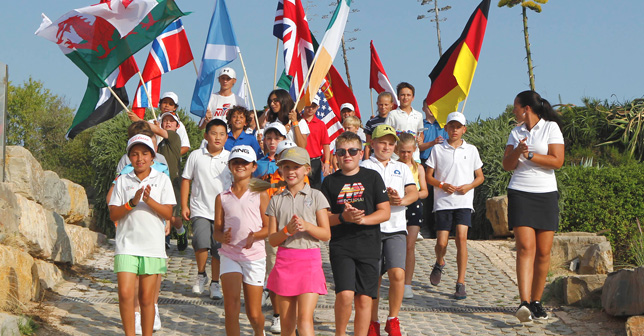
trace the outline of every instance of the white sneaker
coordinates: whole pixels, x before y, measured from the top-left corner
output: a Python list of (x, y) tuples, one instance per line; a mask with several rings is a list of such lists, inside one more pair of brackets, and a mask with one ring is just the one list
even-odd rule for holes
[(194, 294), (201, 294), (205, 289), (208, 281), (208, 277), (200, 274), (198, 274), (194, 285), (192, 290)]
[(275, 317), (275, 315), (272, 320), (272, 325), (271, 323), (270, 331), (275, 334), (277, 334), (281, 333), (280, 317), (279, 316)]
[(162, 328), (160, 318), (158, 307), (158, 304), (155, 304), (155, 317), (153, 327), (153, 331), (157, 331), (161, 329)]
[(209, 295), (210, 299), (219, 300), (223, 297), (220, 284), (217, 282), (211, 282), (210, 287), (210, 293)]
[(138, 335), (142, 335), (141, 319), (141, 315), (140, 312), (135, 312), (135, 334)]
[(270, 298), (269, 294), (270, 294), (269, 290), (265, 288), (264, 289), (262, 294), (262, 298), (261, 305), (264, 306), (265, 306), (271, 302), (269, 298)]
[(424, 237), (420, 234), (422, 233), (418, 232), (417, 237), (417, 241), (420, 241), (424, 239)]
[(410, 299), (414, 297), (414, 296), (411, 285), (405, 285), (404, 290), (403, 298), (406, 299)]

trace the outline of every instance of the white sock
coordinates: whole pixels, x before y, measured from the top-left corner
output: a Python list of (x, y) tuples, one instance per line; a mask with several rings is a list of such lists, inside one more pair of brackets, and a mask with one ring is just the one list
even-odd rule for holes
[(405, 289), (409, 288), (410, 289), (413, 287), (410, 285), (405, 285)]
[(389, 321), (398, 317), (391, 317), (391, 316), (387, 318), (387, 321)]
[(185, 229), (183, 225), (180, 229), (176, 229), (176, 233), (179, 235), (183, 234), (184, 232), (185, 234)]

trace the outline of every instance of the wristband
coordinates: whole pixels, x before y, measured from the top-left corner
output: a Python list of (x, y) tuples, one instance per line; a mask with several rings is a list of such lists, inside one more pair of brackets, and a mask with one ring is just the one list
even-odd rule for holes
[(131, 211), (133, 209), (131, 205), (130, 206), (130, 201), (129, 201), (124, 205), (126, 209), (126, 210)]
[(330, 163), (329, 160), (325, 160), (324, 162), (325, 164), (329, 164)]
[(439, 184), (439, 188), (442, 189), (444, 185), (444, 182), (440, 182)]
[(293, 127), (299, 127), (299, 122), (295, 121), (296, 122), (292, 122)]
[(289, 233), (286, 225), (283, 230), (282, 230), (284, 234), (288, 237), (290, 237), (294, 234)]
[(339, 220), (341, 224), (347, 223), (346, 222), (342, 216), (342, 213), (340, 213), (338, 217)]

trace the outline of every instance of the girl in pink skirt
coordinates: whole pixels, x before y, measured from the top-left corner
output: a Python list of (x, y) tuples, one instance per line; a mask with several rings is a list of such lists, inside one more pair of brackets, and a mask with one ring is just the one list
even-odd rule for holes
[(327, 212), (329, 203), (321, 192), (312, 188), (304, 182), (304, 177), (310, 173), (310, 157), (305, 149), (296, 146), (283, 152), (278, 162), (279, 171), (287, 185), (283, 192), (274, 194), (269, 203), (266, 213), (269, 219), (269, 243), (273, 246), (278, 246), (275, 264), (268, 278), (267, 288), (276, 293), (281, 315), (281, 335), (295, 335), (296, 326), (300, 336), (314, 335), (313, 314), (319, 295), (327, 293), (325, 276), (323, 272), (320, 249), (320, 240), (327, 241), (331, 238)]

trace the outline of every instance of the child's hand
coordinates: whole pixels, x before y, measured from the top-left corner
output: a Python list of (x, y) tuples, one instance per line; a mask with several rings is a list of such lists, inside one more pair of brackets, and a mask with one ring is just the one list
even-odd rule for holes
[(213, 117), (212, 113), (210, 109), (207, 109), (206, 116), (205, 114), (205, 119), (207, 122), (211, 121)]
[(138, 204), (141, 199), (141, 195), (143, 194), (144, 188), (139, 188), (141, 189), (137, 190), (133, 198), (132, 199), (132, 203), (134, 206), (138, 205)]
[(362, 223), (364, 216), (364, 210), (360, 210), (354, 207), (349, 203), (346, 203), (345, 206), (344, 210), (342, 214), (344, 221), (358, 224), (362, 224)]
[(184, 220), (189, 221), (190, 219), (190, 211), (189, 207), (182, 207), (182, 216)]
[(148, 185), (143, 189), (143, 196), (142, 200), (146, 203), (151, 199), (150, 197), (151, 187), (152, 186)]
[(437, 144), (442, 144), (444, 140), (445, 139), (441, 136), (439, 136), (433, 140), (435, 146)]
[(297, 122), (297, 115), (298, 115), (296, 110), (294, 109), (292, 109), (289, 113), (288, 118), (289, 116), (289, 120), (293, 123)]
[(288, 222), (286, 227), (288, 232), (292, 235), (298, 232), (298, 219), (297, 215), (293, 215), (290, 221)]
[(232, 234), (231, 232), (232, 228), (228, 228), (228, 229), (224, 231), (224, 243), (229, 245), (232, 239)]
[(457, 187), (448, 183), (443, 183), (443, 185), (442, 190), (443, 190), (449, 194), (452, 194), (457, 191)]
[(469, 184), (465, 184), (467, 185), (464, 185), (456, 187), (456, 191), (463, 195), (465, 194), (472, 189), (472, 186)]
[(390, 204), (395, 206), (399, 206), (401, 204), (402, 200), (403, 199), (399, 196), (398, 191), (390, 187), (388, 187), (387, 190), (387, 194), (389, 198)]
[(171, 221), (167, 220), (164, 222), (166, 223), (165, 226), (165, 236), (169, 235), (171, 230), (171, 227), (170, 222)]
[(252, 246), (255, 241), (254, 234), (255, 233), (251, 231), (248, 236), (247, 238), (246, 245), (245, 244), (244, 248), (248, 249), (252, 247)]

